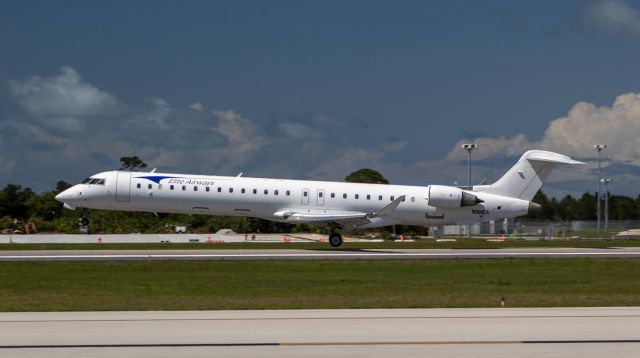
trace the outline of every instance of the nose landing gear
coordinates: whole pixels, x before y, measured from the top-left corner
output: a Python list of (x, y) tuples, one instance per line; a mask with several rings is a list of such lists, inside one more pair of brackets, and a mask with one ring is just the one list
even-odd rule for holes
[(90, 222), (89, 217), (88, 209), (84, 208), (82, 210), (82, 217), (80, 220), (79, 225), (80, 233), (83, 234), (87, 234), (88, 232), (88, 226)]
[(89, 218), (88, 209), (84, 208), (82, 210), (82, 216), (83, 214), (81, 221), (81, 225), (84, 226), (88, 226), (90, 222)]

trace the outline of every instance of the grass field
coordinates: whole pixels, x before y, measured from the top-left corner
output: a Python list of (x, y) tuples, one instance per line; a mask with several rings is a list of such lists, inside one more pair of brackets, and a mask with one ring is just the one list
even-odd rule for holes
[(508, 307), (582, 306), (640, 306), (640, 259), (578, 259), (415, 260), (327, 261), (209, 261), (187, 262), (174, 261), (152, 262), (0, 262), (0, 311), (127, 310), (277, 309), (304, 308), (380, 308), (403, 307), (498, 307), (502, 296), (506, 297)]
[[(635, 247), (640, 246), (640, 240), (627, 240), (623, 239), (607, 240), (598, 240), (594, 239), (584, 240), (509, 240), (502, 242), (489, 242), (484, 239), (473, 239), (460, 239), (455, 242), (437, 242), (433, 240), (410, 242), (369, 242), (345, 243), (338, 250), (371, 249), (465, 249), (513, 248), (566, 247), (579, 248), (628, 247)], [(100, 244), (96, 243), (58, 244), (54, 243), (40, 244), (0, 244), (0, 250), (117, 250), (166, 249), (299, 249), (320, 250), (337, 250), (332, 248), (327, 243), (299, 242), (297, 243), (168, 243), (123, 243), (119, 244), (111, 243)]]

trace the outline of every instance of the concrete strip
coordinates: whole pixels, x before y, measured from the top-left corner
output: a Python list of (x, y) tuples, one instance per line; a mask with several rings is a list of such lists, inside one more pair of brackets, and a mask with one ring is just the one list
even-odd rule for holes
[(76, 355), (87, 357), (105, 357), (117, 354), (129, 357), (174, 356), (204, 357), (213, 355), (242, 357), (249, 356), (279, 357), (326, 356), (346, 357), (359, 355), (368, 357), (450, 355), (466, 357), (509, 355), (519, 357), (543, 354), (550, 357), (569, 356), (594, 357), (604, 356), (635, 357), (640, 347), (640, 307), (622, 308), (474, 309), (322, 310), (143, 312), (63, 312), (41, 313), (0, 313), (0, 357), (58, 357)]

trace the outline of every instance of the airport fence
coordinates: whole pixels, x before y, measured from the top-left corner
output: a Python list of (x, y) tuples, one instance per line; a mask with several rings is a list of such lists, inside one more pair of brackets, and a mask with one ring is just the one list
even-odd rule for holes
[(618, 235), (619, 237), (639, 235), (640, 231), (633, 232), (632, 230), (640, 229), (640, 220), (628, 220), (624, 221), (614, 220), (609, 220), (606, 231), (604, 220), (601, 223), (601, 230), (599, 234), (597, 231), (597, 221), (587, 221), (581, 220), (561, 222), (505, 219), (503, 220), (486, 222), (469, 226), (465, 225), (452, 225), (446, 226), (436, 229), (436, 234), (442, 236), (467, 236), (470, 230), (471, 235), (478, 236), (490, 236), (507, 235), (513, 238), (521, 237), (547, 239), (560, 238), (585, 237), (607, 237)]

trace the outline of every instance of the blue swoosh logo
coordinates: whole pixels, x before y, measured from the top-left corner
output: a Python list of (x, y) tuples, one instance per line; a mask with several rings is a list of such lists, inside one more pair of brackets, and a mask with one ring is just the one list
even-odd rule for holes
[(136, 178), (141, 178), (149, 180), (158, 184), (160, 184), (160, 181), (164, 179), (178, 178), (180, 177), (166, 176), (142, 176)]

